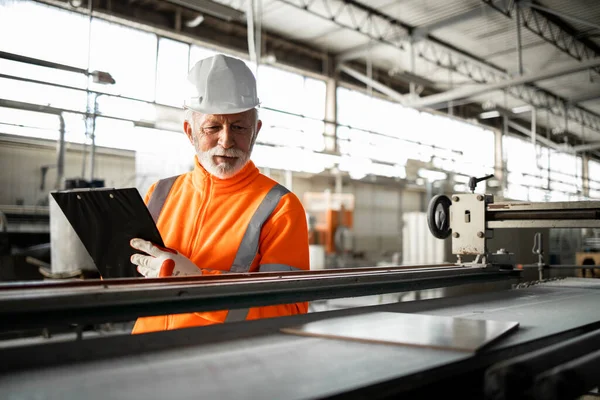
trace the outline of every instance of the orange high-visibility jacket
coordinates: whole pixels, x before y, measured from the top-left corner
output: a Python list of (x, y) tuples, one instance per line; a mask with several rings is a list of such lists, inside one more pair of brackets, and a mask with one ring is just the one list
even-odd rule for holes
[[(305, 211), (297, 196), (261, 173), (251, 161), (233, 178), (224, 180), (212, 176), (195, 160), (195, 167), (193, 171), (180, 175), (174, 180), (158, 216), (157, 225), (166, 246), (180, 252), (201, 268), (203, 274), (218, 274), (231, 272), (293, 271), (309, 269), (308, 229)], [(260, 307), (241, 310), (190, 313), (139, 318), (133, 329), (134, 334), (196, 326), (240, 320), (264, 318), (306, 313), (308, 309), (308, 302)], [(146, 205), (150, 202), (157, 186), (154, 182), (145, 197)]]

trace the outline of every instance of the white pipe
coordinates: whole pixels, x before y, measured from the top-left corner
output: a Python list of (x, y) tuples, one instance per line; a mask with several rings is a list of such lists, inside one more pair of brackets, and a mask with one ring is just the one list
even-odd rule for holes
[(593, 150), (600, 149), (600, 143), (590, 143), (588, 144), (575, 146), (573, 147), (573, 151), (578, 152)]
[(65, 154), (65, 122), (62, 113), (58, 114), (60, 125), (59, 139), (57, 145), (57, 173), (55, 186), (55, 190), (60, 190), (62, 187), (62, 183), (64, 176)]

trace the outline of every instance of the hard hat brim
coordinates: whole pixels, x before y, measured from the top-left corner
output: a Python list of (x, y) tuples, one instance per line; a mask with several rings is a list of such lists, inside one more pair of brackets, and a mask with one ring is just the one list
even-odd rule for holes
[(253, 106), (248, 105), (241, 107), (218, 107), (212, 106), (204, 107), (197, 104), (191, 104), (187, 100), (184, 104), (184, 109), (190, 110), (204, 114), (217, 114), (221, 115), (230, 114), (235, 114), (240, 113), (256, 108), (260, 106), (260, 102), (258, 102)]

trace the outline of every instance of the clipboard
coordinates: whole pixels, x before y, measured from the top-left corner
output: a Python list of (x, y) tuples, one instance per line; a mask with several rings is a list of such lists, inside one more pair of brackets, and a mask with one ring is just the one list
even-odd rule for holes
[(164, 247), (164, 242), (146, 205), (136, 188), (91, 188), (51, 192), (52, 196), (59, 206), (93, 260), (102, 278), (114, 278), (143, 277), (137, 271), (136, 266), (130, 262), (131, 255), (138, 252), (130, 246), (129, 241), (134, 238), (142, 238)]

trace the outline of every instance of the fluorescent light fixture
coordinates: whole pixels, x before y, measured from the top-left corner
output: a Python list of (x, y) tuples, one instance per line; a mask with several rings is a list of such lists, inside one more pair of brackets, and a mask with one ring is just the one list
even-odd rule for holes
[(511, 109), (511, 112), (515, 114), (518, 114), (532, 111), (532, 106), (528, 105), (522, 105), (524, 106), (515, 107)]
[(197, 17), (189, 21), (185, 22), (185, 24), (187, 27), (194, 28), (200, 25), (204, 20), (204, 16), (201, 14), (200, 13)]
[(116, 83), (113, 77), (107, 72), (99, 71), (95, 70), (89, 74), (93, 77), (93, 82), (95, 83), (107, 85), (114, 84)]
[(500, 113), (497, 111), (487, 111), (489, 112), (484, 112), (479, 115), (479, 119), (486, 119), (495, 118), (500, 116)]
[(229, 21), (236, 20), (243, 20), (245, 17), (245, 13), (236, 9), (220, 4), (207, 0), (166, 0), (167, 2), (209, 15)]

